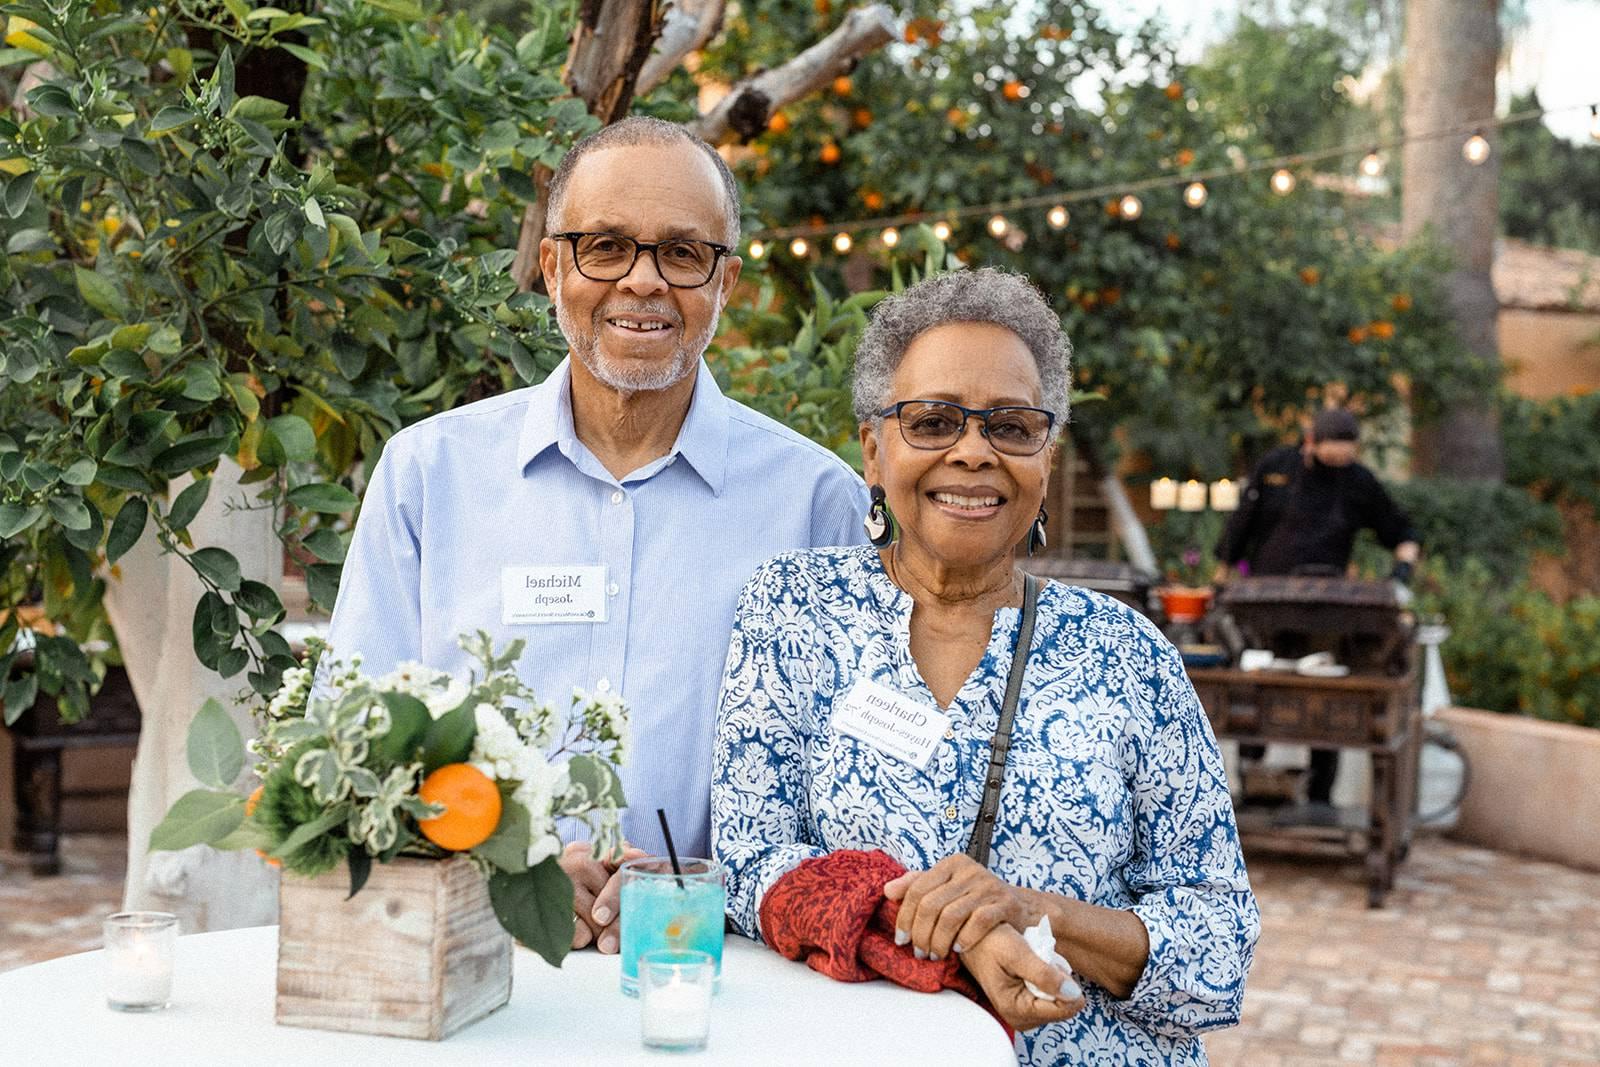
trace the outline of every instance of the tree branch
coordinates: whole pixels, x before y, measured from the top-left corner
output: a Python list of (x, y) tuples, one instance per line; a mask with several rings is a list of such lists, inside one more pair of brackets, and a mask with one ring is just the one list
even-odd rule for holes
[(605, 126), (625, 117), (634, 99), (636, 80), (662, 30), (661, 0), (585, 0), (573, 41), (565, 77), (566, 83)]
[[(687, 124), (688, 129), (713, 145), (730, 140), (734, 134), (748, 139), (758, 134), (774, 111), (823, 87), (836, 76), (847, 72), (854, 60), (894, 39), (894, 17), (889, 7), (881, 3), (853, 10), (831, 34), (778, 68), (762, 72), (737, 84), (710, 112)], [(759, 114), (759, 127), (752, 119)]]
[(667, 10), (657, 48), (640, 70), (635, 87), (635, 95), (644, 95), (667, 78), (689, 54), (699, 50), (720, 31), (727, 0), (673, 0)]

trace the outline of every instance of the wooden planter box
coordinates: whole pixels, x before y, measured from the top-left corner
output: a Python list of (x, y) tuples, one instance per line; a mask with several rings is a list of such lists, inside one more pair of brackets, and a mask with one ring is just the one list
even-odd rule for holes
[(348, 902), (349, 880), (344, 868), (313, 879), (284, 877), (280, 894), (276, 1021), (282, 1025), (438, 1040), (491, 1013), (509, 1001), (512, 978), (512, 940), (493, 914), (485, 880), (466, 857), (439, 861), (406, 858), (374, 866), (367, 885)]

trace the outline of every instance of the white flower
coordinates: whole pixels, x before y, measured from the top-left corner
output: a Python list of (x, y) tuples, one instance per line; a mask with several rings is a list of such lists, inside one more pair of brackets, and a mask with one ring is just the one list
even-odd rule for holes
[(563, 848), (561, 840), (555, 833), (548, 833), (534, 839), (529, 849), (527, 861), (530, 867), (534, 866), (548, 858), (558, 855)]
[(470, 693), (467, 683), (415, 661), (403, 661), (389, 674), (377, 680), (374, 684), (379, 691), (403, 693), (414, 697), (424, 703), (431, 717), (436, 719), (461, 705)]

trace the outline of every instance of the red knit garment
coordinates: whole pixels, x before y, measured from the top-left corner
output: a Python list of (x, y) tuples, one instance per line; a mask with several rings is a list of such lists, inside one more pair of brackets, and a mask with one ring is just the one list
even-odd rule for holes
[(974, 980), (961, 969), (959, 959), (953, 954), (940, 961), (916, 959), (911, 945), (897, 946), (894, 941), (894, 928), (900, 904), (883, 896), (883, 885), (907, 872), (901, 864), (881, 851), (844, 850), (808, 860), (779, 879), (762, 900), (759, 917), (763, 938), (773, 949), (791, 960), (803, 960), (814, 970), (840, 981), (861, 982), (882, 977), (907, 988), (930, 993), (953, 988), (993, 1013), (993, 1009)]

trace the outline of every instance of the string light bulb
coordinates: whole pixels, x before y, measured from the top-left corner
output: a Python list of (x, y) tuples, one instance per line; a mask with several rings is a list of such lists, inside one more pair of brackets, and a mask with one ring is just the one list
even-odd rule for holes
[(809, 243), (803, 238), (797, 237), (790, 243), (789, 248), (791, 255), (796, 258), (805, 258), (809, 252)]
[(833, 247), (836, 252), (840, 254), (848, 253), (851, 249), (853, 242), (851, 236), (847, 233), (841, 232), (834, 237), (833, 242)]
[(1369, 178), (1376, 178), (1382, 175), (1384, 167), (1383, 161), (1375, 146), (1368, 154), (1363, 157), (1359, 164), (1360, 173)]
[(750, 242), (748, 251), (752, 259), (759, 260), (765, 255), (766, 249), (765, 243), (758, 239)]
[(894, 227), (889, 227), (883, 231), (880, 238), (883, 245), (888, 248), (895, 248), (899, 242), (900, 236), (899, 231)]
[(952, 228), (948, 222), (941, 220), (933, 224), (932, 231), (935, 237), (942, 242), (948, 241), (952, 233)]
[(1281, 196), (1287, 195), (1293, 191), (1296, 185), (1296, 179), (1292, 172), (1285, 168), (1280, 168), (1271, 175), (1270, 184), (1273, 192)]
[(1055, 205), (1047, 212), (1047, 221), (1051, 227), (1058, 230), (1066, 227), (1070, 219), (1070, 215), (1067, 209), (1061, 205)]
[(1122, 218), (1129, 221), (1136, 220), (1142, 213), (1142, 201), (1136, 195), (1126, 194), (1120, 200), (1118, 206), (1119, 212)]
[(989, 219), (987, 225), (988, 232), (992, 237), (999, 238), (1003, 237), (1009, 230), (1009, 224), (1003, 215), (997, 214)]
[(1469, 164), (1476, 166), (1482, 165), (1489, 157), (1491, 153), (1490, 143), (1482, 136), (1481, 132), (1475, 132), (1463, 145), (1463, 156)]
[(1188, 207), (1197, 209), (1204, 205), (1208, 198), (1208, 190), (1202, 182), (1195, 181), (1187, 185), (1183, 192), (1183, 200)]

